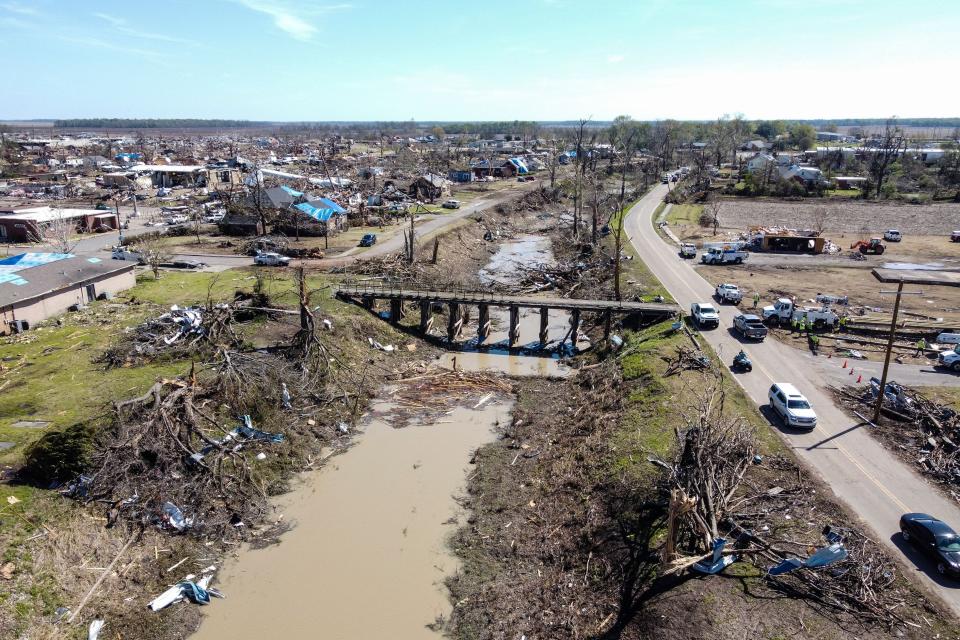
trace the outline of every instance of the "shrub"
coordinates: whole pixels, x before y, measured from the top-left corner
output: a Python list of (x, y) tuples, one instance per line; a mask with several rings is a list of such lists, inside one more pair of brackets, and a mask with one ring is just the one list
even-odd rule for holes
[(87, 466), (90, 453), (92, 448), (95, 429), (87, 423), (78, 423), (59, 431), (52, 431), (45, 434), (28, 449), (22, 475), (32, 482), (43, 485), (58, 484), (74, 478), (84, 471)]

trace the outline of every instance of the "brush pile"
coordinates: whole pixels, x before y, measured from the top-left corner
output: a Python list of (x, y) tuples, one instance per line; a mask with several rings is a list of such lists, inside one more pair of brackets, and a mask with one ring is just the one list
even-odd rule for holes
[[(960, 502), (960, 412), (944, 403), (937, 402), (920, 392), (891, 380), (886, 385), (882, 407), (882, 418), (876, 431), (887, 445), (893, 449), (906, 461), (916, 466), (919, 471), (937, 482), (956, 499)], [(855, 410), (862, 411), (875, 406), (879, 388), (879, 380), (871, 378), (869, 386), (865, 389), (854, 387), (834, 390), (840, 401)]]
[(459, 406), (477, 409), (498, 397), (512, 393), (512, 385), (499, 377), (480, 372), (444, 371), (428, 372), (422, 375), (397, 380), (388, 395), (393, 406), (382, 417), (395, 428), (403, 428), (414, 420), (425, 423), (436, 422), (455, 407)]
[(239, 345), (241, 341), (234, 323), (235, 306), (221, 304), (210, 307), (191, 306), (187, 307), (172, 306), (169, 311), (127, 330), (126, 334), (119, 339), (96, 360), (110, 368), (136, 365), (157, 360), (162, 357), (177, 359), (187, 355), (212, 351), (218, 348)]

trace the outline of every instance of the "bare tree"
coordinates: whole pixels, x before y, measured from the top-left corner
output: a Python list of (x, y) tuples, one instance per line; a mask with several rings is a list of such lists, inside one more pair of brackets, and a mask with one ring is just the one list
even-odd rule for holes
[(892, 165), (906, 149), (906, 138), (902, 129), (898, 126), (895, 117), (887, 120), (882, 139), (868, 152), (869, 162), (868, 171), (873, 179), (876, 189), (876, 198), (880, 198), (885, 181), (889, 175)]
[(585, 150), (585, 128), (591, 119), (589, 118), (579, 120), (575, 136), (575, 148), (576, 150), (574, 180), (574, 201), (573, 224), (573, 233), (575, 238), (579, 233), (579, 227), (583, 203), (583, 186), (587, 168), (587, 160)]
[(72, 253), (77, 244), (74, 237), (77, 231), (76, 223), (73, 219), (65, 216), (59, 207), (52, 211), (51, 219), (42, 223), (37, 222), (37, 227), (31, 230), (28, 235), (30, 241), (45, 245), (55, 252), (65, 254)]
[(164, 241), (164, 235), (157, 233), (149, 233), (138, 236), (134, 245), (135, 249), (140, 255), (142, 260), (151, 270), (155, 279), (160, 279), (160, 265), (170, 260), (171, 255)]
[(706, 202), (699, 219), (699, 224), (703, 227), (708, 227), (712, 226), (713, 230), (713, 235), (716, 236), (718, 232), (719, 222), (719, 215), (721, 204), (717, 199), (711, 199)]
[(829, 213), (826, 207), (816, 207), (812, 213), (812, 225), (818, 236), (824, 233), (827, 221), (829, 217)]

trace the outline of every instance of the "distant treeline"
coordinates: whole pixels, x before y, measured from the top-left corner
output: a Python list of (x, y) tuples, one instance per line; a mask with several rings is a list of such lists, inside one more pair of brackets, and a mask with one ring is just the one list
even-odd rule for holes
[[(960, 116), (951, 118), (896, 118), (896, 124), (900, 126), (921, 127), (936, 128), (934, 127), (951, 128), (960, 127)], [(822, 119), (800, 120), (796, 122), (817, 126), (826, 125), (833, 125), (845, 127), (881, 126), (886, 123), (888, 119), (874, 119), (851, 118), (847, 119)]]
[(137, 129), (166, 128), (176, 129), (193, 128), (238, 128), (261, 127), (270, 123), (242, 120), (175, 118), (171, 119), (165, 118), (131, 119), (121, 118), (76, 118), (72, 119), (56, 120), (54, 124), (55, 128), (73, 128), (96, 129), (102, 128), (113, 129), (120, 129), (124, 128)]

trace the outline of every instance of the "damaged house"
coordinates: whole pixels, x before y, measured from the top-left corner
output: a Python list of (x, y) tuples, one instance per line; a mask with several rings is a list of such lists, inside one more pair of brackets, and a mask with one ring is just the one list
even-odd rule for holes
[(440, 175), (428, 173), (418, 177), (408, 186), (408, 194), (413, 198), (432, 202), (442, 197), (450, 195), (450, 181)]
[(119, 229), (119, 219), (116, 213), (108, 210), (86, 209), (54, 208), (47, 206), (41, 206), (12, 210), (0, 210), (0, 242), (33, 242), (42, 240), (63, 225), (67, 226), (70, 231), (83, 232), (99, 232)]

